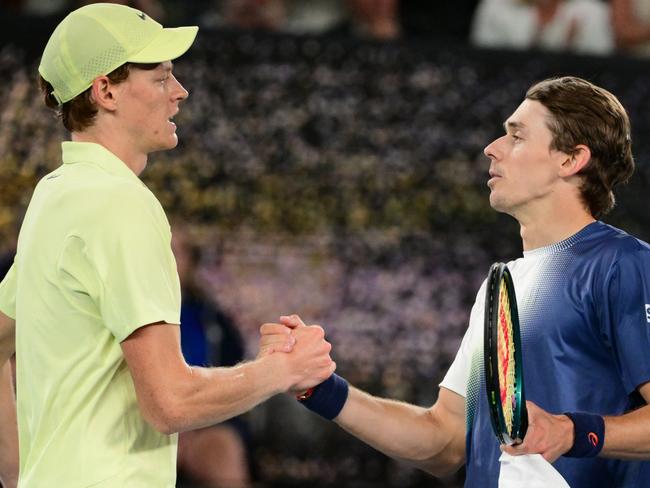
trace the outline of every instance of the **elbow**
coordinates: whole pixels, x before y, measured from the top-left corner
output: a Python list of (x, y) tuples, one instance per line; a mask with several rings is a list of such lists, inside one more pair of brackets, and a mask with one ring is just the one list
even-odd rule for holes
[(170, 418), (165, 418), (160, 416), (154, 417), (152, 416), (148, 418), (146, 416), (145, 419), (150, 426), (155, 430), (160, 433), (164, 435), (169, 435), (180, 432), (182, 430), (178, 424), (174, 419)]
[(411, 464), (433, 476), (440, 478), (448, 477), (456, 472), (464, 465), (465, 459), (464, 452), (459, 452), (453, 448), (449, 448), (430, 456), (410, 460)]
[(417, 464), (419, 468), (437, 477), (446, 477), (452, 475), (462, 467), (465, 463), (466, 458), (465, 447), (465, 428), (464, 419), (460, 418), (456, 415), (440, 417), (439, 413), (442, 407), (437, 408), (426, 410), (426, 416), (432, 428), (431, 436), (437, 436), (440, 441), (435, 451), (421, 457)]
[(424, 466), (420, 466), (421, 469), (436, 477), (442, 478), (450, 476), (459, 470), (463, 465), (465, 461), (464, 454), (456, 453), (449, 453), (442, 459), (437, 459), (433, 462), (431, 462)]
[(182, 414), (182, 406), (174, 399), (170, 397), (159, 397), (149, 401), (146, 405), (140, 404), (140, 410), (146, 422), (154, 429), (158, 432), (165, 435), (170, 435), (185, 430), (185, 420)]

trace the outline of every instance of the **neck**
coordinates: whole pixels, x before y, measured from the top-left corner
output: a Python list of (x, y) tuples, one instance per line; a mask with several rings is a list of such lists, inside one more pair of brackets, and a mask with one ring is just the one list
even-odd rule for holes
[(96, 126), (93, 126), (81, 132), (72, 132), (71, 140), (75, 142), (86, 142), (95, 143), (103, 146), (117, 157), (130, 169), (138, 176), (145, 168), (147, 164), (147, 154), (139, 152), (131, 145), (117, 138), (109, 132)]
[(532, 220), (526, 219), (519, 220), (520, 226), (520, 233), (522, 240), (524, 251), (528, 251), (554, 244), (570, 237), (578, 232), (586, 226), (595, 221), (594, 217), (585, 211), (570, 215), (556, 215), (549, 219), (544, 220), (540, 219), (536, 219)]
[(586, 210), (579, 197), (562, 201), (555, 200), (552, 208), (543, 208), (529, 209), (525, 212), (514, 215), (520, 225), (520, 232), (524, 251), (528, 251), (554, 244), (570, 237), (578, 232), (586, 226), (595, 221), (594, 217)]
[(570, 237), (578, 232), (595, 220), (591, 215), (585, 214), (583, 218), (564, 223), (552, 222), (543, 223), (539, 222), (528, 224), (520, 223), (520, 234), (522, 239), (524, 251), (528, 251), (554, 244)]

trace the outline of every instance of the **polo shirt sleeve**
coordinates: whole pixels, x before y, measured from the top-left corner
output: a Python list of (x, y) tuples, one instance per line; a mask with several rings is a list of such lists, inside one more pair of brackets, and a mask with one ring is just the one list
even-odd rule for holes
[(640, 385), (650, 380), (650, 252), (644, 249), (626, 253), (612, 266), (606, 282), (604, 293), (605, 298), (601, 322), (601, 332), (612, 351), (615, 362), (626, 390), (631, 393)]
[(15, 319), (16, 283), (16, 267), (15, 261), (0, 284), (0, 311), (11, 318)]
[(180, 286), (175, 260), (171, 248), (171, 234), (169, 224), (158, 201), (144, 186), (127, 185), (111, 201), (110, 208), (97, 224), (96, 231), (87, 244), (87, 251), (99, 281), (99, 312), (106, 326), (120, 342), (138, 328), (152, 323), (163, 322), (180, 325), (180, 305), (181, 301)]

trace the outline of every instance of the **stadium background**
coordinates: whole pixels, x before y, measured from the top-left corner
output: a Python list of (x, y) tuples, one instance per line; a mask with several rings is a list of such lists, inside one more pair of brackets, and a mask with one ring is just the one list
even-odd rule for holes
[[(647, 197), (650, 115), (650, 65), (644, 60), (624, 56), (598, 57), (475, 49), (461, 42), (402, 39), (386, 43), (347, 36), (304, 36), (224, 28), (202, 30), (194, 47), (175, 66), (176, 75), (192, 94), (176, 118), (180, 142), (177, 150), (152, 155), (142, 179), (157, 195), (173, 223), (183, 223), (203, 250), (201, 270), (213, 296), (235, 319), (246, 339), (249, 358), (256, 354), (258, 325), (292, 312), (325, 326), (339, 371), (354, 384), (375, 394), (430, 406), (435, 399), (438, 384), (454, 356), (466, 326), (470, 307), (491, 262), (516, 258), (521, 251), (516, 222), (489, 209), (486, 184), (488, 163), (481, 149), (502, 132), (502, 122), (516, 108), (531, 83), (549, 76), (570, 74), (584, 77), (616, 93), (630, 113), (637, 170), (629, 185), (621, 190), (616, 209), (604, 220), (650, 240)], [(251, 427), (256, 486), (461, 487), (463, 473), (438, 481), (387, 458), (301, 408), (289, 397), (277, 397), (246, 415)], [(47, 20), (4, 16), (0, 60), (0, 252), (11, 254), (22, 215), (38, 178), (58, 165), (60, 141), (67, 137), (59, 122), (44, 108), (34, 82), (38, 56), (51, 29)]]

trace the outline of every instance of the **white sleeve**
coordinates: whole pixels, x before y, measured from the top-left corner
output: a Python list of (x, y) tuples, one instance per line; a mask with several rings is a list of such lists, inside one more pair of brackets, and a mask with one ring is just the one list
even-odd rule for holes
[(467, 385), (470, 373), (472, 357), (477, 347), (481, 347), (483, 335), (484, 307), (486, 282), (484, 281), (478, 292), (476, 299), (471, 311), (469, 325), (461, 343), (460, 347), (454, 360), (439, 386), (450, 390), (464, 397), (467, 397)]

